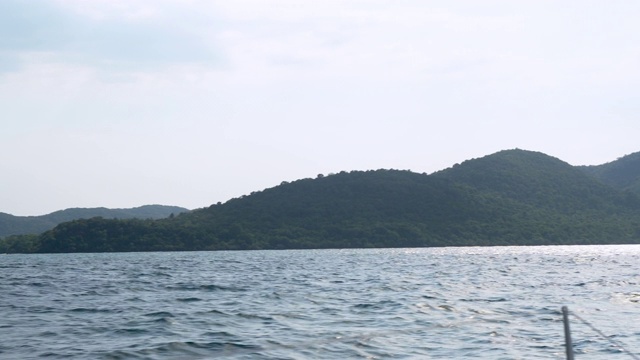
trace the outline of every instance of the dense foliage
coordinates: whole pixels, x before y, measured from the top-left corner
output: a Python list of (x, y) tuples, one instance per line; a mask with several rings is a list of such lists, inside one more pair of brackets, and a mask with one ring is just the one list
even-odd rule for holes
[(640, 195), (640, 151), (620, 158), (615, 161), (596, 166), (586, 166), (580, 167), (582, 170), (595, 177), (604, 183), (620, 190), (625, 190)]
[(640, 243), (640, 200), (638, 196), (609, 187), (577, 168), (541, 153), (518, 150), (511, 150), (468, 161), (432, 175), (393, 170), (357, 171), (295, 181), (216, 205), (162, 220), (111, 220), (96, 218), (63, 223), (37, 237), (11, 238), (0, 244), (0, 252), (79, 252), (248, 249), (389, 247), (621, 243)]
[(154, 205), (146, 205), (140, 207), (125, 209), (91, 208), (73, 208), (54, 212), (46, 215), (36, 216), (16, 216), (8, 214), (0, 213), (0, 238), (13, 235), (38, 234), (51, 229), (61, 223), (79, 219), (87, 219), (95, 217), (122, 219), (159, 219), (168, 217), (172, 214), (176, 215), (188, 211), (188, 209), (174, 206)]

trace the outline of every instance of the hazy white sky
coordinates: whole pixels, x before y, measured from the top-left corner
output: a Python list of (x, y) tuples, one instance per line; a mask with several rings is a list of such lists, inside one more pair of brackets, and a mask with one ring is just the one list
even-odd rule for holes
[(640, 1), (542, 0), (501, 1), (357, 0), (235, 0), (231, 1), (165, 0), (0, 0), (0, 211), (17, 215), (38, 215), (70, 207), (131, 207), (155, 203), (199, 208), (288, 181), (341, 171), (390, 168), (432, 173), (461, 161), (516, 147), (544, 152), (575, 165), (604, 163), (640, 149)]

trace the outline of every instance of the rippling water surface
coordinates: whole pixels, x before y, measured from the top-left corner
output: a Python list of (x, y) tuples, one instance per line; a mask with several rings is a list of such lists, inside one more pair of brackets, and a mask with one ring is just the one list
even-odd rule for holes
[[(564, 359), (564, 342), (560, 308), (564, 305), (633, 352), (640, 352), (640, 246), (575, 246), (567, 247), (519, 247), (212, 252), (31, 255), (0, 255), (0, 358), (175, 359), (276, 359), (407, 358)], [(632, 358), (574, 318), (571, 325), (578, 359), (621, 359)]]

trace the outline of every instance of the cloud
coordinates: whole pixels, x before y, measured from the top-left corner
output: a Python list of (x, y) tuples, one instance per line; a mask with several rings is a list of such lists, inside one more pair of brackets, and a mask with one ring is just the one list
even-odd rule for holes
[(216, 66), (221, 62), (222, 58), (210, 34), (210, 29), (215, 26), (215, 17), (205, 18), (195, 9), (183, 9), (181, 13), (173, 16), (155, 11), (149, 6), (137, 12), (131, 9), (122, 9), (122, 2), (113, 2), (109, 7), (104, 2), (102, 8), (78, 5), (87, 2), (59, 2), (41, 1), (36, 4), (17, 0), (5, 0), (0, 3), (0, 71), (14, 71), (28, 59), (34, 59), (33, 54), (46, 54), (46, 61), (73, 63), (107, 69), (141, 70), (186, 63)]
[[(0, 141), (7, 177), (25, 172), (33, 188), (56, 184), (48, 190), (67, 189), (69, 206), (87, 205), (90, 191), (74, 196), (87, 182), (100, 189), (111, 189), (111, 183), (123, 180), (121, 201), (110, 195), (107, 200), (130, 202), (153, 182), (156, 194), (173, 195), (167, 202), (194, 207), (272, 185), (321, 172), (389, 167), (434, 171), (471, 157), (513, 147), (544, 151), (572, 162), (594, 164), (637, 150), (638, 87), (640, 83), (639, 27), (640, 3), (542, 0), (518, 1), (325, 0), (319, 1), (263, 0), (0, 0)], [(26, 186), (23, 195), (14, 197), (15, 206), (28, 207), (25, 199), (41, 202)], [(94, 205), (105, 205), (96, 191)], [(27, 181), (16, 178), (14, 189)], [(162, 190), (179, 184), (173, 192)]]

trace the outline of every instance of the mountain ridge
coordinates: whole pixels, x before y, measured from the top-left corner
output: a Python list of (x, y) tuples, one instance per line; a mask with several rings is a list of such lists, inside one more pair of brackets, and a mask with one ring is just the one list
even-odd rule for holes
[(515, 245), (640, 243), (640, 196), (608, 185), (587, 171), (540, 152), (512, 149), (469, 160), (430, 175), (398, 170), (345, 171), (332, 175), (296, 180), (208, 207), (160, 220), (112, 220), (96, 218), (63, 223), (37, 237), (13, 238), (0, 245), (0, 250), (9, 252), (75, 252), (274, 249)]
[(158, 219), (189, 211), (188, 209), (181, 207), (153, 204), (130, 208), (114, 208), (112, 209), (103, 207), (89, 208), (71, 208), (60, 210), (47, 214), (35, 216), (18, 216), (0, 212), (0, 238), (12, 235), (21, 235), (41, 233), (52, 228), (61, 223), (74, 220), (99, 216), (106, 218), (129, 219), (129, 218), (154, 219)]

